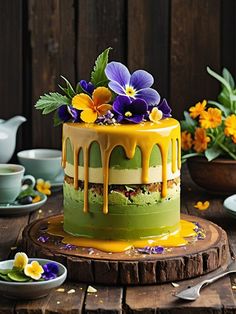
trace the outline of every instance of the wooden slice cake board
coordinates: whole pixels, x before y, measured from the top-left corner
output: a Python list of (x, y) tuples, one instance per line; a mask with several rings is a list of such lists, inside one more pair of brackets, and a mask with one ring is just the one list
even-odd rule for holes
[(120, 253), (110, 253), (104, 252), (91, 248), (81, 248), (63, 244), (60, 237), (47, 234), (48, 219), (59, 219), (64, 220), (62, 215), (35, 221), (26, 227), (23, 232), (23, 248), (30, 257), (39, 257), (52, 259), (62, 263), (68, 268), (68, 279), (78, 282), (82, 282), (111, 285), (130, 285), (155, 284), (192, 278), (205, 274), (225, 265), (230, 259), (229, 247), (226, 232), (215, 224), (202, 218), (182, 214), (181, 218), (185, 220), (197, 223), (204, 229), (205, 238), (194, 242), (183, 247), (177, 247), (165, 250), (163, 254), (141, 254), (136, 250)]

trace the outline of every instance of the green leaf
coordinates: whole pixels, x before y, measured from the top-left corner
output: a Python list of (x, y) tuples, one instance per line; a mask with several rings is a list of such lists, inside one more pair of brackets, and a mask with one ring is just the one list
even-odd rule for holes
[(192, 157), (198, 156), (202, 156), (202, 154), (198, 153), (190, 153), (182, 155), (182, 160), (185, 160)]
[(108, 82), (107, 78), (105, 74), (105, 69), (108, 62), (108, 59), (109, 51), (113, 48), (109, 47), (103, 52), (99, 55), (95, 62), (95, 65), (93, 70), (91, 74), (91, 83), (96, 87), (102, 82), (104, 82), (105, 87), (106, 86)]
[(66, 82), (66, 88), (64, 88), (59, 85), (59, 86), (66, 94), (69, 98), (73, 98), (76, 94), (76, 93), (73, 88), (69, 81), (63, 76), (60, 77)]
[(8, 272), (12, 270), (10, 269), (0, 269), (0, 274), (3, 275), (7, 275)]
[(205, 151), (205, 155), (208, 160), (209, 161), (210, 161), (216, 158), (222, 154), (222, 150), (219, 146), (215, 145), (216, 146), (211, 146), (213, 147), (209, 148)]
[(226, 89), (227, 88), (223, 88), (219, 95), (218, 96), (218, 101), (223, 105), (228, 108), (232, 107), (231, 106), (230, 94), (229, 93)]
[(53, 119), (54, 126), (57, 126), (62, 124), (64, 122), (59, 118), (57, 110), (54, 114)]
[(225, 116), (228, 116), (230, 113), (230, 109), (227, 108), (219, 103), (215, 101), (208, 101), (208, 104), (211, 104), (217, 107), (223, 112)]
[(11, 281), (7, 275), (0, 274), (0, 279), (6, 281)]
[(20, 192), (20, 193), (17, 198), (18, 199), (25, 198), (23, 197), (30, 196), (34, 197), (38, 195), (34, 189), (32, 187), (28, 187), (28, 188)]
[(70, 104), (70, 99), (67, 97), (55, 92), (55, 93), (44, 94), (43, 96), (40, 96), (40, 98), (37, 102), (35, 106), (36, 109), (43, 110), (42, 112), (43, 114), (47, 114), (58, 109), (61, 105), (66, 104)]
[(218, 74), (212, 70), (208, 67), (207, 68), (207, 72), (216, 79), (223, 84), (226, 89), (227, 89), (229, 93), (232, 93), (232, 90), (230, 85), (226, 80), (224, 77), (222, 77)]
[(230, 72), (229, 72), (227, 68), (223, 68), (222, 75), (223, 73), (223, 76), (225, 79), (229, 84), (232, 90), (235, 88), (235, 84), (234, 79)]
[(7, 274), (10, 279), (14, 281), (21, 282), (25, 282), (30, 280), (30, 278), (25, 275), (22, 271), (12, 270), (9, 272), (7, 273), (9, 274)]
[(84, 92), (84, 91), (81, 86), (79, 81), (76, 86), (76, 93), (78, 94)]

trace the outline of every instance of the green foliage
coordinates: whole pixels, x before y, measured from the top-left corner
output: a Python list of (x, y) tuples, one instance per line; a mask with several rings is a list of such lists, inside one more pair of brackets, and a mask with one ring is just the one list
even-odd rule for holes
[(71, 99), (76, 95), (76, 90), (75, 92), (72, 86), (68, 80), (63, 76), (60, 77), (66, 82), (66, 87), (63, 87), (59, 85), (60, 89)]
[(67, 97), (55, 92), (47, 94), (45, 94), (42, 96), (40, 96), (40, 98), (37, 102), (35, 106), (36, 109), (42, 110), (43, 115), (44, 114), (47, 114), (52, 112), (58, 109), (61, 105), (66, 104), (70, 104), (70, 99)]
[(107, 86), (108, 82), (107, 78), (105, 74), (105, 69), (108, 62), (109, 51), (113, 48), (109, 47), (103, 52), (99, 55), (95, 62), (95, 65), (93, 70), (91, 74), (91, 82), (95, 87), (102, 86)]

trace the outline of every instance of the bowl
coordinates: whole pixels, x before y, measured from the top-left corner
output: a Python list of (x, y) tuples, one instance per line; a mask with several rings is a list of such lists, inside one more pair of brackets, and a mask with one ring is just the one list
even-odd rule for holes
[[(57, 262), (51, 260), (36, 258), (30, 258), (28, 262), (34, 261), (38, 261), (42, 265), (43, 265), (49, 262), (53, 262), (57, 264), (59, 269), (59, 275), (54, 279), (49, 280), (45, 281), (23, 282), (9, 282), (0, 280), (0, 294), (5, 297), (12, 299), (22, 300), (35, 299), (43, 297), (49, 294), (51, 290), (58, 287), (65, 281), (67, 274), (67, 270), (65, 266)], [(0, 262), (0, 269), (8, 269), (12, 268), (14, 260), (8, 260)]]
[(17, 155), (20, 164), (24, 166), (27, 174), (33, 175), (36, 179), (40, 178), (51, 181), (55, 181), (57, 176), (60, 176), (62, 172), (61, 161), (62, 152), (60, 150), (50, 149), (29, 149), (31, 150), (26, 150), (18, 152)]
[(226, 195), (234, 194), (236, 191), (236, 161), (228, 159), (218, 158), (209, 162), (206, 158), (202, 157), (192, 157), (187, 160), (188, 167), (190, 175), (193, 181), (198, 185), (206, 190), (210, 192)]

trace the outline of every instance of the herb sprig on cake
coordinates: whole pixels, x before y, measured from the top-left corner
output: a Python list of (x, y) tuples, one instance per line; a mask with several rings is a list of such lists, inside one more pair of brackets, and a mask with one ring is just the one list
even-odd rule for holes
[(66, 85), (65, 87), (59, 86), (65, 95), (55, 92), (51, 92), (40, 97), (35, 106), (37, 109), (42, 110), (42, 114), (48, 114), (54, 111), (54, 125), (58, 125), (64, 122), (80, 122), (102, 124), (107, 125), (121, 123), (140, 123), (146, 121), (151, 121), (155, 123), (164, 118), (171, 117), (171, 109), (165, 99), (161, 100), (159, 93), (151, 87), (154, 82), (153, 76), (145, 70), (137, 70), (131, 74), (125, 65), (119, 62), (108, 62), (109, 52), (111, 48), (108, 48), (98, 56), (89, 82), (81, 79), (74, 89), (65, 77), (61, 76)]

